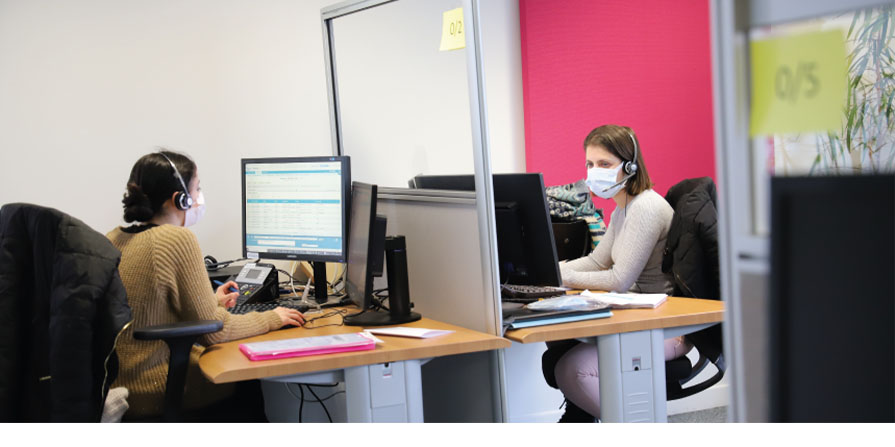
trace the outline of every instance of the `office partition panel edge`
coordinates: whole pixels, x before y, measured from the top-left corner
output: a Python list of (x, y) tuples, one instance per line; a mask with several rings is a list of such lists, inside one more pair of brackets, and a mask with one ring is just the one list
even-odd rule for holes
[[(487, 107), (482, 58), (481, 27), (479, 11), (479, 0), (461, 0), (466, 28), (466, 48), (467, 74), (474, 167), (476, 182), (476, 204), (478, 219), (478, 228), (483, 266), (481, 278), (486, 308), (481, 310), (489, 316), (488, 332), (497, 335), (501, 335), (501, 317), (497, 275), (497, 247), (493, 189), (491, 178), (491, 160), (487, 116)], [(399, 0), (349, 0), (320, 9), (326, 68), (327, 87), (329, 91), (330, 119), (334, 155), (342, 154), (343, 131), (340, 115), (337, 69), (335, 65), (332, 19)], [(492, 353), (492, 360), (497, 368), (497, 373), (491, 376), (492, 388), (493, 417), (495, 421), (506, 421), (506, 402), (503, 358), (500, 354)], [(431, 193), (422, 200), (437, 201), (440, 193)], [(444, 194), (444, 200), (464, 200)]]
[[(498, 287), (498, 266), (495, 210), (487, 110), (487, 99), (485, 87), (479, 7), (479, 0), (464, 0), (464, 22), (472, 32), (466, 35), (472, 39), (467, 41), (467, 61), (470, 102), (470, 112), (473, 140), (477, 205), (479, 220), (479, 232), (483, 270), (483, 286), (486, 293), (485, 301), (492, 303), (493, 325), (493, 334), (500, 335), (502, 322), (501, 302)], [(504, 352), (500, 351), (492, 354), (497, 364), (498, 372), (492, 378), (495, 395), (492, 401), (497, 403), (494, 409), (496, 421), (507, 422), (507, 408)]]
[[(754, 234), (752, 227), (755, 219), (753, 182), (767, 179), (752, 179), (751, 140), (749, 133), (750, 99), (749, 82), (749, 29), (890, 4), (892, 0), (794, 0), (783, 2), (772, 0), (712, 0), (710, 4), (711, 22), (713, 91), (716, 150), (716, 172), (719, 188), (719, 248), (722, 294), (728, 308), (724, 322), (724, 349), (730, 361), (728, 372), (732, 390), (728, 418), (736, 422), (763, 422), (768, 420), (768, 409), (763, 399), (768, 393), (762, 390), (764, 375), (746, 374), (746, 368), (762, 369), (751, 355), (764, 350), (760, 344), (751, 350), (744, 347), (745, 343), (761, 343), (758, 338), (745, 336), (755, 331), (744, 326), (755, 323), (744, 319), (751, 314), (756, 315), (763, 302), (756, 303), (742, 298), (749, 293), (767, 298), (767, 293), (756, 293), (753, 289), (766, 287), (769, 268), (769, 242), (767, 237)], [(757, 388), (748, 391), (748, 386)]]

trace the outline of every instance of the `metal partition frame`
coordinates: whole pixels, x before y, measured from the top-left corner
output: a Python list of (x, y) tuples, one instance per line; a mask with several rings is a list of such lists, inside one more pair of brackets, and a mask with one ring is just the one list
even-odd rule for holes
[[(478, 220), (478, 233), (481, 249), (483, 301), (490, 304), (489, 313), (493, 315), (493, 334), (500, 335), (502, 321), (498, 285), (497, 248), (491, 161), (483, 64), (479, 0), (461, 0), (466, 28), (466, 47), (467, 75), (472, 137), (473, 156), (476, 192), (475, 197)], [(340, 118), (337, 68), (335, 64), (332, 19), (359, 12), (398, 0), (348, 0), (322, 9), (321, 14), (327, 86), (329, 93), (330, 119), (334, 154), (342, 154), (343, 131)], [(497, 404), (494, 410), (495, 421), (506, 421), (505, 374), (503, 356), (495, 352), (493, 357), (498, 370), (491, 378)], [(401, 193), (404, 188), (388, 188), (389, 199), (403, 200), (441, 202), (457, 199), (451, 193), (440, 191)]]
[(728, 370), (732, 391), (729, 419), (738, 422), (763, 422), (769, 419), (765, 403), (767, 394), (763, 354), (769, 341), (766, 334), (756, 334), (755, 330), (763, 327), (759, 322), (751, 321), (764, 315), (762, 294), (748, 287), (763, 289), (769, 269), (769, 241), (767, 237), (756, 236), (752, 230), (753, 214), (753, 182), (761, 180), (752, 177), (750, 149), (749, 33), (752, 28), (779, 24), (890, 4), (893, 0), (711, 0), (711, 26), (714, 114), (716, 142), (716, 170), (719, 186), (719, 246), (721, 266), (722, 294), (727, 306), (724, 328), (725, 350), (730, 361)]

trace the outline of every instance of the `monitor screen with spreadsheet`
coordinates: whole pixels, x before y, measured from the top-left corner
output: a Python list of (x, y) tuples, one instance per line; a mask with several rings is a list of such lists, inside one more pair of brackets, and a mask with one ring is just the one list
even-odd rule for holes
[(348, 203), (350, 191), (350, 165), (348, 157), (317, 157), (242, 159), (243, 257), (255, 258), (282, 259), (327, 262), (345, 262), (347, 258), (347, 235)]

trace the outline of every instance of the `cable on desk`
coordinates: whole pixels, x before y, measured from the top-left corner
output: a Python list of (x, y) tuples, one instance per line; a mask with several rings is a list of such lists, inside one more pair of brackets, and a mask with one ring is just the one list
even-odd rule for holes
[(336, 286), (344, 283), (345, 275), (347, 271), (347, 264), (340, 264), (341, 270), (339, 274), (336, 277), (331, 285), (335, 292)]
[(373, 299), (371, 303), (375, 311), (381, 309), (387, 311), (389, 311), (388, 307), (384, 305), (384, 301), (388, 299), (388, 291), (387, 287), (382, 289), (377, 289), (372, 292)]
[(285, 270), (281, 269), (277, 269), (277, 271), (284, 274), (289, 277), (293, 285), (296, 280), (291, 273), (290, 273)]
[[(309, 319), (305, 321), (305, 324), (301, 326), (306, 329), (315, 329), (332, 326), (344, 326), (344, 318), (348, 311), (346, 310), (333, 310), (314, 317)], [(341, 316), (340, 323), (333, 323), (312, 327), (308, 327), (312, 322), (319, 319), (331, 317), (337, 315)]]

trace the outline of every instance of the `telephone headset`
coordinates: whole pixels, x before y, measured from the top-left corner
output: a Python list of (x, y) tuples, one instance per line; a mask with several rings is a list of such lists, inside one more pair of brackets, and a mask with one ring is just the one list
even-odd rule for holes
[(181, 175), (172, 160), (161, 151), (157, 152), (167, 160), (173, 169), (174, 176), (178, 179), (183, 188), (183, 192), (178, 192), (175, 196), (174, 201), (176, 208), (183, 211), (187, 210), (193, 206), (193, 200), (190, 195), (187, 187)]
[(632, 160), (624, 162), (623, 166), (623, 170), (627, 175), (620, 181), (613, 185), (608, 187), (603, 190), (604, 192), (609, 190), (621, 184), (636, 174), (638, 167), (636, 160), (637, 160), (638, 148), (638, 144), (632, 132), (628, 131), (628, 134), (632, 141), (634, 146), (634, 152)]

